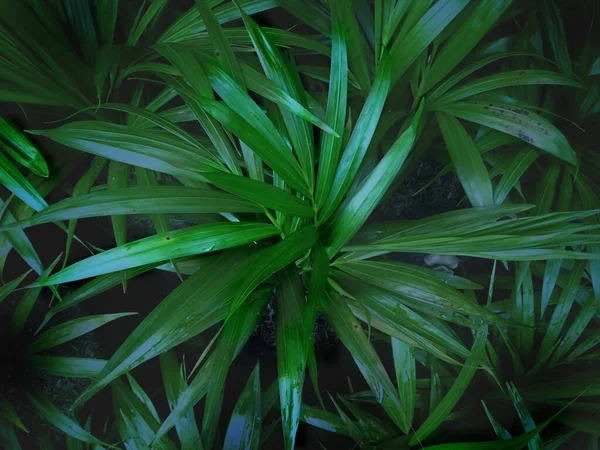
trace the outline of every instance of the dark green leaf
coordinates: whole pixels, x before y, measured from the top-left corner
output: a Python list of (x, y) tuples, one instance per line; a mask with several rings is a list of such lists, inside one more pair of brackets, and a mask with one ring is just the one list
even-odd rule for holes
[(222, 173), (211, 173), (206, 175), (205, 178), (214, 185), (226, 191), (252, 201), (268, 208), (287, 214), (294, 215), (300, 217), (314, 217), (315, 211), (306, 203), (284, 190), (274, 186), (258, 181), (239, 176)]
[(41, 285), (61, 284), (67, 282), (150, 264), (161, 261), (220, 250), (245, 244), (278, 234), (278, 229), (272, 225), (257, 223), (245, 222), (243, 223), (224, 223), (192, 226), (187, 228), (148, 237), (98, 254), (78, 262), (66, 268), (44, 280), (37, 282)]
[(259, 371), (259, 364), (257, 364), (240, 396), (237, 401), (228, 426), (224, 441), (223, 450), (236, 450), (240, 449), (251, 450), (258, 450), (261, 426), (261, 395)]
[(564, 135), (553, 125), (549, 121), (534, 113), (525, 109), (506, 104), (477, 102), (460, 102), (444, 106), (440, 110), (463, 119), (483, 125), (514, 136), (573, 165), (577, 164), (577, 157)]
[(273, 274), (302, 256), (305, 253), (314, 245), (318, 237), (316, 228), (309, 226), (295, 232), (277, 244), (257, 254), (255, 264), (250, 266), (238, 288), (232, 303), (232, 312), (238, 308), (255, 288)]
[[(114, 190), (99, 190), (88, 194), (70, 198), (54, 204), (29, 219), (0, 227), (0, 230), (20, 228), (56, 221), (113, 215), (140, 214), (164, 214), (179, 213), (183, 214), (202, 213), (235, 212), (259, 212), (263, 211), (261, 207), (243, 199), (218, 191), (177, 186), (157, 186), (155, 187), (133, 187)], [(223, 175), (212, 173), (210, 179), (229, 181), (233, 175)], [(298, 205), (295, 210), (302, 210), (303, 203), (285, 192), (293, 199), (293, 206)], [(306, 206), (312, 214), (312, 209)]]
[(286, 449), (293, 449), (300, 418), (301, 404), (305, 370), (307, 359), (307, 340), (312, 339), (312, 335), (307, 336), (303, 320), (307, 306), (302, 283), (294, 264), (288, 266), (279, 273), (281, 287), (277, 294), (276, 309), (276, 341), (279, 394), (283, 429)]
[(336, 210), (347, 193), (360, 168), (361, 164), (374, 133), (385, 103), (390, 86), (391, 70), (390, 55), (384, 54), (377, 70), (377, 75), (354, 128), (351, 136), (338, 164), (328, 195), (320, 211), (319, 219), (320, 223), (325, 222)]
[(423, 106), (421, 102), (409, 126), (397, 139), (382, 159), (347, 201), (332, 218), (330, 226), (331, 230), (328, 243), (327, 252), (331, 259), (357, 232), (377, 206), (392, 183), (406, 159), (416, 139), (418, 126)]
[[(477, 364), (472, 359), (466, 361), (465, 365), (461, 370), (458, 376), (450, 389), (444, 397), (423, 423), (416, 431), (410, 441), (410, 445), (415, 445), (428, 437), (449, 415), (456, 404), (460, 399), (469, 385), (477, 369)], [(473, 359), (480, 359), (483, 354), (487, 337), (487, 325), (478, 331), (471, 351)]]
[(332, 12), (332, 53), (329, 77), (329, 88), (326, 113), (326, 120), (338, 137), (328, 134), (322, 134), (319, 157), (319, 165), (317, 177), (316, 196), (316, 204), (320, 209), (329, 193), (338, 162), (341, 147), (347, 107), (348, 73), (348, 60), (345, 31), (342, 11), (345, 7), (339, 2), (333, 2), (331, 6)]
[(138, 313), (119, 313), (115, 314), (111, 314), (88, 316), (68, 321), (53, 327), (33, 338), (27, 345), (26, 350), (29, 354), (36, 353), (54, 347), (88, 333), (112, 321), (122, 317), (126, 317)]
[[(4, 154), (0, 150), (0, 184), (10, 191), (29, 206), (37, 211), (41, 210), (48, 206), (46, 202), (43, 198), (31, 184)], [(0, 140), (0, 149), (5, 150), (9, 146)]]
[(455, 117), (437, 113), (436, 117), (445, 142), (457, 174), (468, 198), (472, 205), (476, 207), (491, 205), (494, 203), (491, 181), (483, 160), (470, 136), (461, 124)]
[(342, 343), (348, 348), (363, 376), (376, 396), (377, 400), (397, 426), (406, 433), (410, 430), (406, 415), (397, 392), (377, 354), (369, 341), (360, 324), (348, 307), (337, 293), (328, 290), (325, 298), (322, 302), (322, 307), (327, 319), (333, 326)]
[(76, 378), (94, 378), (100, 373), (106, 364), (106, 360), (91, 358), (69, 357), (37, 355), (32, 355), (27, 358), (32, 366), (41, 371), (57, 377)]
[(45, 178), (49, 175), (49, 170), (46, 162), (43, 156), (35, 146), (13, 123), (0, 117), (0, 140), (4, 141), (6, 145), (2, 146), (3, 150), (8, 153), (11, 158), (18, 163), (27, 168), (37, 175)]

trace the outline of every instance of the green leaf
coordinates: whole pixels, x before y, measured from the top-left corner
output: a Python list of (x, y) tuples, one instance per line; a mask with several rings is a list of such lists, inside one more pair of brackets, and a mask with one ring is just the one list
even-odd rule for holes
[(562, 19), (558, 8), (554, 0), (545, 0), (542, 4), (541, 10), (544, 26), (543, 30), (547, 33), (548, 39), (553, 55), (553, 59), (558, 65), (562, 73), (568, 76), (572, 74), (572, 64), (569, 52), (568, 43)]
[(96, 19), (98, 27), (98, 34), (103, 45), (111, 45), (113, 42), (119, 6), (119, 0), (98, 0), (96, 3)]
[(303, 319), (305, 328), (304, 333), (304, 338), (307, 349), (307, 365), (309, 374), (318, 400), (322, 407), (325, 409), (318, 382), (318, 371), (313, 339), (313, 335), (318, 306), (325, 291), (330, 270), (329, 259), (324, 248), (319, 239), (311, 251), (312, 261), (312, 271), (308, 283), (307, 307), (304, 312)]
[(504, 72), (477, 79), (468, 83), (445, 94), (435, 102), (432, 108), (439, 108), (446, 104), (453, 103), (463, 99), (493, 90), (512, 86), (535, 85), (559, 85), (583, 88), (581, 84), (575, 80), (564, 76), (554, 72), (543, 70), (518, 70), (512, 71)]
[[(527, 432), (536, 429), (535, 423), (531, 415), (515, 386), (512, 382), (508, 384), (508, 393), (518, 414), (525, 431)], [(540, 450), (544, 448), (544, 445), (539, 435), (536, 435), (528, 444), (528, 450)]]
[(111, 385), (113, 397), (113, 402), (118, 431), (120, 435), (124, 440), (126, 448), (154, 448), (158, 450), (174, 450), (176, 447), (166, 436), (154, 445), (150, 445), (155, 440), (156, 432), (160, 425), (160, 421), (155, 415), (154, 407), (149, 401), (147, 396), (139, 387), (133, 378), (129, 376), (130, 386), (127, 386), (122, 380), (115, 380)]
[[(224, 84), (226, 89), (232, 88), (234, 96), (230, 97), (218, 87), (213, 87), (221, 97), (224, 97), (224, 101), (230, 103), (228, 107), (224, 103), (201, 99), (200, 106), (205, 110), (226, 129), (235, 135), (242, 141), (257, 155), (263, 160), (288, 183), (304, 195), (310, 195), (307, 187), (305, 178), (300, 167), (275, 127), (255, 103), (248, 97), (246, 102), (242, 97), (247, 97), (237, 86)], [(244, 111), (244, 118), (233, 110)], [(253, 106), (248, 106), (247, 101), (253, 102)], [(225, 74), (221, 72), (221, 79), (225, 79)]]
[(58, 284), (150, 264), (157, 262), (230, 248), (273, 236), (278, 234), (278, 229), (272, 225), (257, 223), (246, 222), (242, 223), (224, 223), (201, 225), (194, 226), (170, 232), (157, 234), (98, 254), (78, 262), (39, 282), (40, 286)]
[(331, 323), (340, 339), (350, 352), (363, 376), (379, 402), (396, 425), (405, 433), (410, 429), (408, 421), (397, 392), (377, 354), (372, 346), (358, 321), (344, 302), (336, 292), (328, 291), (321, 305), (328, 321)]
[[(178, 18), (164, 34), (159, 38), (158, 42), (173, 42), (189, 40), (207, 29), (197, 7), (191, 7), (185, 14)], [(229, 2), (213, 8), (214, 19), (219, 23), (224, 24), (240, 18), (240, 13), (238, 7), (234, 4)], [(279, 6), (272, 0), (240, 0), (238, 2), (248, 14), (254, 14)]]
[(534, 205), (520, 204), (522, 205), (509, 204), (472, 208), (467, 208), (434, 215), (422, 219), (411, 221), (394, 221), (379, 223), (372, 225), (366, 225), (356, 237), (356, 242), (368, 242), (372, 241), (379, 242), (407, 236), (417, 236), (435, 233), (439, 236), (468, 234), (479, 231), (483, 228), (495, 223), (501, 218), (517, 214), (530, 209)]
[(439, 110), (463, 119), (483, 125), (514, 136), (573, 165), (577, 164), (577, 157), (564, 135), (553, 125), (549, 121), (530, 111), (506, 104), (478, 102), (459, 102), (454, 104), (441, 107)]
[[(184, 372), (184, 367), (179, 365), (175, 352), (171, 350), (160, 355), (160, 365), (166, 394), (170, 410), (174, 408), (178, 401), (180, 396), (188, 386)], [(199, 432), (194, 411), (190, 409), (187, 414), (181, 417), (175, 426), (183, 450), (191, 450), (196, 447), (199, 448), (201, 444)]]
[(364, 446), (368, 440), (366, 436), (360, 428), (352, 420), (344, 411), (338, 404), (330, 394), (331, 400), (341, 420), (346, 426), (348, 430), (350, 435), (359, 445)]
[(98, 104), (102, 102), (104, 88), (108, 78), (109, 81), (109, 90), (105, 97), (108, 97), (112, 91), (121, 54), (122, 48), (118, 46), (108, 45), (109, 46), (102, 47), (95, 57), (95, 62), (94, 71), (95, 69), (94, 79)]
[[(385, 103), (390, 86), (391, 70), (390, 55), (384, 54), (378, 67), (376, 77), (350, 138), (335, 172), (328, 195), (325, 200), (319, 214), (319, 222), (324, 223), (336, 210), (349, 190), (351, 185), (359, 170), (361, 164), (374, 133)], [(329, 163), (334, 164), (333, 159)]]
[(370, 284), (415, 300), (451, 309), (456, 312), (492, 322), (510, 324), (511, 322), (485, 308), (474, 303), (461, 293), (440, 280), (428, 274), (426, 269), (416, 267), (409, 264), (368, 261), (361, 261), (340, 265), (339, 269)]
[(549, 302), (551, 296), (556, 284), (560, 271), (563, 260), (557, 259), (553, 260), (546, 261), (542, 284), (541, 302), (540, 317), (543, 318)]
[[(207, 77), (200, 63), (198, 56), (187, 49), (180, 47), (174, 48), (169, 45), (162, 44), (157, 46), (157, 50), (173, 64), (189, 83), (197, 94), (211, 99), (215, 99)], [(231, 142), (220, 125), (213, 119), (195, 102), (188, 102), (186, 96), (184, 98), (194, 117), (198, 120), (223, 161), (232, 172), (236, 174), (241, 174), (237, 156)]]
[[(112, 215), (141, 214), (180, 214), (234, 212), (263, 212), (261, 207), (243, 199), (235, 196), (212, 190), (201, 189), (179, 186), (155, 186), (153, 187), (133, 187), (114, 190), (100, 190), (84, 195), (68, 198), (50, 206), (43, 211), (25, 220), (0, 227), (0, 232), (7, 229), (22, 228), (55, 221)], [(209, 177), (215, 180), (230, 180), (233, 175), (219, 174), (213, 173)], [(296, 210), (303, 210), (304, 203), (288, 194), (293, 199), (292, 203)], [(246, 183), (241, 184), (247, 187)], [(310, 207), (306, 206), (312, 212)], [(288, 200), (287, 196), (283, 197)]]
[[(35, 249), (23, 230), (5, 230), (0, 237), (0, 242), (4, 238), (8, 241), (7, 245), (12, 246), (15, 250), (27, 263), (36, 273), (41, 274), (44, 270), (40, 259)], [(0, 226), (5, 226), (15, 222), (16, 220), (10, 210), (6, 209), (3, 215), (0, 219)], [(0, 206), (5, 205), (5, 204), (0, 198)]]
[(239, 86), (244, 87), (244, 80), (239, 65), (231, 47), (218, 21), (205, 0), (196, 0), (196, 4), (213, 44), (217, 58), (225, 72), (229, 74), (236, 82)]
[(97, 53), (98, 43), (92, 13), (92, 6), (85, 2), (79, 2), (75, 0), (64, 0), (63, 5), (66, 18), (85, 60), (89, 63), (93, 61), (93, 56)]
[(476, 71), (484, 67), (501, 59), (520, 56), (537, 57), (540, 56), (534, 53), (518, 52), (499, 52), (489, 55), (483, 54), (481, 58), (475, 61), (453, 75), (446, 78), (446, 80), (442, 83), (428, 96), (430, 103), (435, 103), (439, 98), (443, 96), (453, 87), (461, 81)]
[[(573, 246), (596, 243), (597, 235), (583, 232), (589, 231), (589, 226), (576, 222), (599, 213), (595, 209), (583, 212), (567, 213), (558, 213), (514, 219), (509, 218), (500, 222), (485, 220), (476, 227), (472, 228), (468, 225), (445, 233), (438, 231), (442, 228), (421, 233), (409, 234), (412, 239), (404, 239), (403, 233), (398, 233), (393, 237), (386, 237), (383, 232), (380, 239), (366, 239), (376, 242), (364, 245), (360, 243), (346, 247), (346, 250), (364, 252), (366, 254), (344, 258), (342, 262), (368, 258), (392, 251), (414, 251), (435, 254), (469, 255), (494, 259), (529, 260), (557, 258), (584, 259), (596, 258), (596, 254), (552, 249), (569, 245)], [(391, 226), (392, 230), (412, 227), (412, 223), (405, 227)], [(437, 221), (435, 217), (424, 221)], [(523, 208), (530, 209), (530, 205)]]
[[(107, 103), (92, 107), (86, 109), (98, 108), (107, 109), (128, 113), (131, 116), (138, 116), (159, 127), (170, 134), (175, 138), (186, 144), (194, 152), (203, 155), (208, 159), (214, 159), (213, 155), (205, 148), (189, 133), (183, 130), (159, 115), (147, 109), (139, 108), (132, 105), (113, 103)], [(214, 168), (222, 170), (222, 166), (213, 164), (217, 161), (212, 162)]]
[(477, 365), (472, 359), (479, 359), (482, 357), (487, 339), (487, 325), (477, 332), (471, 352), (473, 358), (467, 361), (449, 390), (444, 397), (423, 423), (416, 431), (410, 441), (410, 445), (415, 445), (426, 439), (447, 418), (456, 404), (460, 399), (469, 385), (477, 369)]
[(154, 268), (154, 265), (147, 265), (125, 270), (122, 272), (116, 272), (94, 278), (64, 298), (63, 301), (59, 302), (48, 311), (38, 330), (44, 327), (52, 317), (62, 311), (79, 304), (99, 294), (108, 290), (122, 282), (123, 277), (130, 279), (136, 276)]
[(36, 336), (27, 345), (26, 350), (28, 354), (36, 353), (54, 347), (88, 333), (110, 322), (119, 318), (136, 314), (138, 313), (120, 313), (116, 314), (109, 314), (88, 316), (68, 321), (55, 326)]
[(598, 57), (591, 66), (588, 74), (589, 76), (600, 75), (600, 57)]
[(65, 433), (65, 434), (81, 441), (96, 445), (114, 448), (114, 447), (99, 440), (85, 430), (77, 423), (65, 415), (36, 387), (24, 388), (24, 394), (33, 405), (40, 415), (51, 424)]
[(348, 81), (348, 61), (345, 30), (342, 11), (345, 7), (339, 2), (332, 2), (331, 6), (332, 22), (332, 37), (331, 64), (328, 82), (329, 86), (326, 114), (326, 120), (338, 137), (322, 133), (320, 147), (316, 191), (316, 204), (320, 209), (329, 193), (338, 162), (342, 143), (342, 137), (346, 118)]
[[(16, 336), (20, 335), (24, 329), (27, 321), (32, 311), (40, 293), (42, 287), (35, 287), (27, 290), (27, 292), (23, 295), (13, 313), (10, 326), (12, 334)], [(62, 256), (62, 253), (55, 260), (40, 276), (41, 279), (47, 277), (59, 261)]]
[(388, 440), (397, 434), (397, 430), (386, 422), (384, 422), (377, 417), (360, 409), (352, 402), (341, 396), (339, 396), (340, 400), (343, 404), (352, 414), (356, 418), (354, 422), (355, 422), (361, 433), (368, 441), (375, 442), (382, 442)]
[(309, 406), (310, 405), (302, 405), (301, 418), (302, 421), (312, 426), (334, 433), (346, 436), (351, 436), (347, 426), (338, 415), (327, 411)]
[[(0, 151), (0, 184), (10, 191), (16, 196), (32, 208), (38, 212), (48, 206), (46, 202), (43, 198), (31, 184), (4, 154)], [(7, 146), (4, 142), (0, 141), (0, 149), (6, 151)]]
[(157, 434), (160, 437), (170, 430), (180, 419), (191, 408), (206, 394), (205, 415), (203, 421), (203, 439), (211, 444), (216, 431), (215, 427), (209, 428), (218, 418), (221, 408), (225, 378), (232, 362), (239, 353), (256, 327), (264, 309), (272, 293), (271, 288), (253, 293), (253, 300), (246, 303), (225, 322), (216, 348), (196, 375), (188, 387), (181, 395), (178, 402), (169, 416), (163, 423)]
[[(256, 23), (241, 10), (241, 15), (266, 76), (304, 107), (307, 95), (293, 64), (285, 60), (279, 51)], [(293, 148), (297, 155), (311, 191), (313, 190), (314, 180), (314, 147), (312, 131), (308, 124), (298, 116), (284, 108), (280, 108), (281, 113)]]
[[(357, 6), (349, 2), (345, 2), (340, 10), (342, 16), (341, 19), (345, 27), (345, 33), (346, 45), (353, 50), (347, 54), (351, 71), (355, 77), (359, 85), (360, 90), (367, 92), (371, 87), (370, 65), (367, 59), (368, 44), (363, 36), (358, 21), (362, 18)], [(371, 13), (370, 8), (366, 8), (369, 15)]]
[(154, 0), (148, 7), (145, 12), (142, 13), (145, 3), (141, 6), (135, 19), (133, 24), (130, 29), (127, 40), (127, 45), (133, 47), (137, 45), (144, 32), (150, 27), (152, 23), (156, 21), (167, 4), (169, 0)]
[(515, 306), (513, 315), (514, 319), (523, 324), (531, 326), (533, 328), (521, 328), (516, 331), (516, 346), (523, 358), (530, 358), (533, 350), (534, 338), (535, 310), (534, 287), (529, 263), (517, 263), (516, 268), (515, 287), (513, 294), (515, 301)]
[(20, 444), (14, 429), (11, 424), (6, 421), (1, 415), (0, 417), (0, 442), (4, 444), (8, 448), (16, 450), (21, 450), (22, 448)]
[(257, 363), (244, 389), (238, 399), (231, 417), (224, 440), (223, 450), (236, 450), (240, 449), (253, 450), (258, 450), (260, 441), (261, 421), (261, 395), (259, 369), (259, 363)]
[(240, 176), (222, 173), (211, 173), (204, 176), (210, 182), (221, 189), (266, 207), (283, 213), (301, 217), (314, 217), (315, 212), (308, 204), (294, 196), (288, 192), (275, 186)]
[[(79, 398), (74, 407), (81, 404), (122, 374), (131, 370), (146, 361), (170, 349), (224, 319), (229, 309), (229, 301), (233, 296), (248, 266), (248, 260), (244, 259), (245, 253), (238, 250), (233, 250), (219, 255), (204, 257), (197, 271), (174, 290), (151, 312), (125, 340), (111, 358), (102, 372)], [(113, 285), (118, 283), (121, 278), (114, 278)], [(214, 273), (221, 273), (225, 276), (215, 277)]]
[(428, 410), (428, 417), (432, 415), (435, 411), (439, 404), (442, 398), (442, 387), (439, 370), (441, 368), (440, 363), (437, 359), (433, 358), (430, 364), (430, 370), (431, 374), (430, 379), (430, 390)]
[[(108, 192), (113, 192), (127, 188), (129, 179), (129, 165), (116, 161), (110, 161), (108, 166), (107, 183)], [(124, 246), (127, 242), (127, 217), (123, 215), (113, 215), (111, 219), (114, 237), (116, 246)], [(124, 293), (126, 290), (126, 279), (124, 278), (122, 284)]]
[(423, 92), (427, 92), (430, 88), (446, 77), (473, 49), (486, 34), (497, 22), (512, 2), (512, 0), (485, 0), (474, 3), (464, 14), (465, 18), (460, 22), (460, 26), (450, 37), (436, 56), (425, 80)]
[(0, 117), (0, 140), (6, 144), (1, 147), (14, 161), (30, 170), (37, 175), (43, 177), (48, 177), (49, 171), (47, 164), (43, 156), (33, 143), (18, 129), (15, 124)]
[[(206, 395), (206, 400), (204, 408), (204, 415), (202, 421), (202, 437), (205, 447), (212, 448), (216, 433), (216, 428), (220, 415), (227, 374), (235, 356), (240, 333), (244, 326), (245, 321), (250, 305), (245, 308), (241, 308), (227, 318), (226, 324), (223, 328), (222, 334), (219, 338), (219, 344), (216, 348), (212, 356), (218, 363), (213, 369), (207, 384)], [(181, 406), (177, 405), (175, 411), (181, 411)], [(162, 428), (163, 432), (166, 432), (165, 425), (168, 421), (166, 421)]]
[[(90, 165), (90, 167), (82, 177), (77, 182), (72, 193), (72, 198), (74, 198), (88, 193), (104, 169), (108, 161), (101, 157), (95, 157)], [(78, 221), (71, 219), (68, 224), (67, 241), (65, 247), (65, 257), (63, 267), (67, 264), (69, 257), (72, 242), (77, 222)], [(53, 205), (47, 209), (51, 210), (56, 206)]]
[(14, 279), (7, 283), (0, 286), (0, 303), (17, 288), (25, 278), (29, 275), (30, 271), (29, 271), (24, 274)]
[(536, 190), (534, 201), (536, 206), (531, 211), (531, 215), (539, 215), (548, 213), (554, 208), (552, 208), (557, 191), (556, 187), (561, 170), (561, 166), (558, 161), (553, 161), (547, 166), (546, 166), (537, 189)]
[(502, 204), (514, 186), (518, 183), (522, 176), (538, 157), (538, 152), (530, 147), (522, 148), (515, 156), (511, 158), (510, 162), (504, 171), (501, 178), (494, 191), (494, 204)]
[(449, 153), (462, 186), (469, 200), (473, 206), (485, 206), (493, 204), (493, 194), (491, 181), (485, 165), (482, 158), (473, 141), (462, 125), (455, 117), (437, 113), (436, 117)]
[(264, 250), (255, 256), (255, 264), (250, 266), (238, 288), (232, 303), (231, 312), (235, 311), (258, 285), (267, 279), (273, 274), (302, 256), (305, 253), (314, 245), (318, 238), (317, 229), (312, 226), (308, 226), (293, 233), (275, 245)]
[(590, 296), (582, 306), (566, 333), (565, 333), (551, 358), (550, 364), (554, 364), (557, 362), (567, 354), (579, 338), (586, 330), (590, 322), (597, 311), (597, 300), (594, 296)]
[(419, 56), (460, 12), (467, 6), (470, 0), (442, 0), (435, 3), (402, 38), (397, 38), (391, 47), (390, 52), (391, 59), (394, 63), (393, 70), (393, 85), (399, 80)]
[(305, 299), (303, 286), (295, 265), (292, 264), (280, 271), (279, 276), (281, 286), (277, 293), (276, 302), (276, 335), (277, 367), (282, 424), (286, 449), (293, 449), (300, 418), (301, 404), (305, 370), (307, 359), (307, 340), (312, 339), (312, 335), (307, 335), (305, 331), (306, 326), (303, 321), (307, 304)]
[(173, 175), (198, 179), (200, 172), (223, 170), (221, 166), (208, 151), (199, 151), (198, 147), (190, 144), (159, 130), (142, 130), (138, 128), (97, 121), (81, 121), (70, 123), (55, 129), (32, 131), (31, 133), (45, 136), (57, 142), (79, 150), (129, 164), (139, 166)]
[(326, 7), (321, 3), (315, 0), (308, 0), (302, 3), (300, 3), (294, 0), (277, 0), (275, 4), (277, 6), (281, 6), (296, 17), (322, 34), (326, 36), (330, 36), (330, 25), (331, 21)]
[(549, 322), (546, 332), (543, 337), (538, 354), (537, 353), (536, 363), (540, 363), (550, 357), (550, 353), (552, 352), (561, 332), (574, 301), (580, 285), (586, 266), (586, 261), (577, 261), (574, 265), (571, 271), (567, 282), (562, 291)]
[[(242, 64), (241, 68), (248, 87), (252, 91), (277, 104), (281, 107), (310, 123), (320, 128), (326, 133), (324, 136), (331, 135), (336, 138), (340, 135), (333, 130), (330, 126), (310, 111), (307, 106), (302, 104), (296, 98), (258, 71), (246, 64)], [(311, 100), (307, 93), (303, 90), (303, 95), (307, 97), (307, 102)], [(296, 67), (296, 70), (300, 71), (300, 67)]]
[[(12, 404), (9, 400), (2, 398), (0, 401), (0, 421), (3, 416), (7, 420), (12, 423), (19, 428), (27, 433), (29, 433), (25, 426), (22, 422)], [(4, 424), (0, 424), (0, 427), (6, 425)]]
[(330, 226), (331, 231), (329, 237), (327, 251), (331, 259), (357, 232), (377, 206), (394, 180), (405, 161), (416, 139), (418, 126), (423, 106), (421, 102), (409, 126), (397, 139), (382, 159), (355, 191), (349, 199), (332, 218)]
[(31, 355), (27, 358), (33, 368), (34, 366), (38, 370), (57, 377), (76, 378), (94, 378), (100, 373), (106, 364), (106, 360), (93, 358), (68, 357), (37, 355)]
[(482, 399), (481, 403), (492, 426), (497, 437), (503, 440), (508, 440), (512, 438), (511, 434), (494, 419), (484, 401)]
[(408, 424), (412, 426), (416, 401), (417, 388), (416, 381), (415, 348), (393, 337), (391, 338), (392, 348), (392, 352), (399, 396), (406, 414)]
[[(372, 325), (390, 336), (423, 349), (439, 358), (449, 362), (457, 363), (453, 355), (468, 356), (468, 350), (453, 336), (448, 334), (445, 330), (425, 317), (438, 315), (447, 320), (460, 322), (459, 317), (450, 310), (444, 308), (440, 314), (429, 306), (422, 303), (421, 311), (425, 314), (419, 314), (412, 310), (417, 309), (415, 302), (399, 296), (358, 281), (347, 275), (334, 272), (336, 281), (340, 282), (341, 286), (356, 299), (356, 303), (348, 303), (354, 313), (359, 317), (355, 312), (361, 308), (371, 315)], [(467, 322), (466, 326), (474, 327), (474, 324)], [(385, 326), (381, 327), (380, 319)]]

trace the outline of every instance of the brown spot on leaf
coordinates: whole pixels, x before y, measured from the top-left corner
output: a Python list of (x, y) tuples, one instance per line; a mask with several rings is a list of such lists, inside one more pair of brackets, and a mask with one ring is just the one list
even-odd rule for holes
[(517, 136), (519, 138), (531, 144), (535, 143), (534, 142), (534, 139), (527, 135), (521, 132), (519, 132)]

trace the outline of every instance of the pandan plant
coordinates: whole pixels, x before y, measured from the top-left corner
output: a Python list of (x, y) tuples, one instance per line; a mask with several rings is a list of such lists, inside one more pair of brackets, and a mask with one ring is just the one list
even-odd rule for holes
[[(25, 127), (37, 147), (15, 127), (3, 124), (0, 178), (10, 197), (2, 198), (2, 263), (13, 249), (42, 276), (23, 286), (26, 292), (77, 282), (84, 284), (49, 309), (38, 333), (57, 333), (54, 315), (141, 275), (165, 269), (182, 280), (139, 324), (101, 368), (87, 370), (92, 382), (71, 407), (70, 427), (62, 426), (70, 445), (106, 445), (75, 422), (76, 414), (105, 388), (113, 393), (112, 429), (101, 439), (118, 448), (268, 448), (275, 429), (288, 449), (294, 448), (299, 422), (351, 437), (360, 448), (558, 448), (571, 439), (597, 449), (598, 342), (597, 303), (600, 294), (597, 165), (594, 147), (600, 102), (597, 37), (589, 5), (556, 1), (466, 0), (254, 0), (189, 2), (185, 7), (166, 1), (11, 0), (0, 3), (0, 100), (21, 106), (35, 125)], [(434, 159), (459, 179), (465, 196), (455, 210), (416, 220), (381, 222), (376, 212), (424, 159)], [(219, 427), (228, 374), (270, 301), (275, 312), (277, 381), (262, 391), (258, 365), (238, 399), (226, 430)], [(318, 313), (322, 313), (354, 360), (369, 390), (321, 393), (312, 331)], [(61, 269), (44, 268), (24, 229), (50, 223), (65, 232), (65, 256)], [(169, 409), (161, 412), (129, 372), (159, 357)], [(112, 248), (104, 249), (75, 235), (79, 218), (111, 218)], [(449, 273), (405, 262), (401, 256), (414, 253), (468, 258), (476, 263)], [(191, 371), (178, 361), (173, 349), (216, 325), (218, 329)], [(126, 215), (150, 217), (156, 234), (129, 241)], [(0, 424), (5, 445), (18, 449), (14, 413), (5, 405)], [(567, 38), (562, 17), (565, 10), (586, 22), (584, 37)], [(457, 443), (474, 424), (488, 429), (489, 440)], [(497, 413), (513, 407), (523, 426), (505, 429)], [(76, 262), (69, 261), (71, 245), (85, 244), (93, 254)], [(319, 404), (303, 402), (307, 371)], [(262, 418), (274, 407), (281, 418), (266, 427)], [(61, 188), (69, 196), (49, 203), (44, 198)], [(295, 30), (277, 26), (280, 19), (299, 25)], [(187, 227), (175, 229), (174, 218), (183, 218)], [(381, 361), (391, 359), (394, 372)], [(585, 136), (570, 123), (586, 128)]]

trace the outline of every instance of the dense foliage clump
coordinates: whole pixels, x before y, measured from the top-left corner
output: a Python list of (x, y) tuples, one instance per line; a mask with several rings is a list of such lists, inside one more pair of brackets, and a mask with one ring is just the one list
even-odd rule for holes
[[(66, 444), (42, 427), (28, 428), (14, 399), (0, 392), (0, 438), (5, 448), (26, 448), (32, 441), (42, 447), (156, 449), (302, 448), (304, 439), (322, 446), (336, 432), (332, 445), (364, 448), (507, 449), (598, 448), (600, 376), (598, 364), (600, 273), (598, 120), (600, 116), (600, 42), (591, 1), (438, 0), (197, 0), (193, 2), (96, 0), (0, 1), (0, 99), (7, 111), (0, 120), (0, 267), (8, 280), (0, 288), (5, 338), (2, 375), (24, 374), (20, 383), (10, 383), (46, 423), (62, 431)], [(39, 382), (45, 376), (90, 380), (67, 410), (50, 397)], [(132, 302), (127, 286), (159, 276), (162, 270), (179, 283), (163, 298)], [(96, 329), (117, 341), (114, 349), (105, 344), (106, 358), (60, 351)], [(246, 350), (256, 330), (273, 340), (277, 375), (272, 377)], [(344, 346), (357, 369), (322, 364), (321, 348)], [(39, 228), (61, 237), (43, 248), (31, 235)], [(429, 193), (414, 214), (400, 214), (421, 191)], [(323, 380), (332, 370), (349, 383), (324, 388)], [(435, 167), (428, 180), (418, 179), (424, 167)], [(130, 333), (119, 333), (121, 323), (135, 324)], [(243, 370), (243, 384), (227, 382)], [(75, 307), (86, 313), (76, 317), (64, 315)], [(44, 314), (31, 329), (33, 310)], [(236, 393), (230, 406), (223, 398)], [(27, 263), (30, 273), (15, 269)]]

